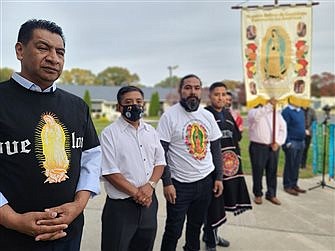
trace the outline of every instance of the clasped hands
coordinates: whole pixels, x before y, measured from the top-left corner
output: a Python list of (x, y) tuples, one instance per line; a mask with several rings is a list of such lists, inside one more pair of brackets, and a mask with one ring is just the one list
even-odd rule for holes
[(146, 183), (145, 185), (138, 187), (136, 193), (132, 196), (136, 203), (137, 203), (143, 206), (148, 207), (151, 205), (152, 201), (153, 189), (150, 185), (151, 184)]
[(14, 222), (14, 229), (22, 233), (35, 237), (35, 241), (46, 241), (59, 239), (65, 237), (66, 235), (65, 229), (67, 229), (69, 224), (81, 213), (83, 209), (81, 207), (76, 201), (68, 203), (59, 206), (47, 209), (43, 212), (29, 212), (21, 214), (16, 214), (16, 218)]

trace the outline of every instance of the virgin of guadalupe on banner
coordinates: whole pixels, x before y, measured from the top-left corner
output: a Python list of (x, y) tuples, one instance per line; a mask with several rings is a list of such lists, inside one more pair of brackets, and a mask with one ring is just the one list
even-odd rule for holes
[(262, 41), (261, 66), (262, 67), (261, 71), (263, 79), (271, 79), (269, 78), (278, 79), (283, 79), (286, 75), (288, 67), (289, 68), (291, 52), (290, 47), (287, 45), (290, 43), (289, 38), (287, 34), (283, 28), (279, 26), (275, 28), (275, 26), (268, 29), (267, 32)]
[(268, 99), (273, 98), (286, 103), (289, 97), (291, 103), (296, 105), (305, 107), (309, 105), (310, 93), (310, 87), (311, 31), (311, 21), (312, 7), (308, 6), (297, 6), (273, 7), (250, 9), (246, 8), (242, 9), (242, 45), (243, 63), (246, 91), (247, 107), (253, 107), (259, 104), (265, 104)]

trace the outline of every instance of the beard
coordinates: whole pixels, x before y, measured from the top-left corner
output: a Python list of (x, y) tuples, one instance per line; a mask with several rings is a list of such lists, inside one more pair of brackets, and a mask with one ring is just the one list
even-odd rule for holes
[(193, 112), (197, 110), (200, 104), (200, 99), (198, 97), (194, 96), (190, 96), (186, 98), (181, 98), (180, 103), (184, 108), (187, 112)]

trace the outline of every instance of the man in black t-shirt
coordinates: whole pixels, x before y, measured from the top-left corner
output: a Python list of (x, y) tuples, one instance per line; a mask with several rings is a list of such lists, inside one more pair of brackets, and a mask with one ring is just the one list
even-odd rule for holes
[(57, 88), (54, 82), (61, 75), (64, 63), (65, 45), (62, 29), (53, 22), (33, 19), (28, 21), (21, 26), (15, 47), (17, 59), (21, 62), (21, 72), (13, 74), (12, 79), (0, 84), (0, 236), (0, 244), (1, 250), (49, 251), (54, 250), (72, 251), (79, 250), (83, 226), (83, 211), (90, 196), (99, 193), (100, 160), (100, 150), (99, 141), (89, 114), (89, 110), (84, 101), (75, 96)]

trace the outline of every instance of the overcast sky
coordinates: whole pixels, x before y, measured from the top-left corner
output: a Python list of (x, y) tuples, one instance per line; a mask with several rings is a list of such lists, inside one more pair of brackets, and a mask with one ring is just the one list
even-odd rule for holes
[[(79, 68), (91, 70), (95, 74), (110, 66), (119, 66), (127, 68), (130, 72), (138, 74), (143, 85), (152, 86), (167, 77), (169, 73), (168, 66), (179, 65), (172, 73), (180, 77), (190, 73), (196, 73), (207, 86), (215, 81), (226, 79), (243, 80), (242, 67), (240, 27), (240, 11), (230, 9), (236, 5), (274, 4), (274, 1), (107, 1), (9, 1), (0, 0), (1, 13), (1, 22), (0, 67), (9, 67), (19, 72), (20, 65), (16, 58), (14, 47), (20, 25), (31, 18), (52, 20), (63, 28), (66, 40), (66, 53), (64, 69)], [(334, 60), (334, 0), (320, 0), (318, 5), (313, 7), (313, 22), (312, 73), (334, 72), (335, 65)], [(279, 0), (279, 4), (304, 2), (308, 1), (289, 1)]]

